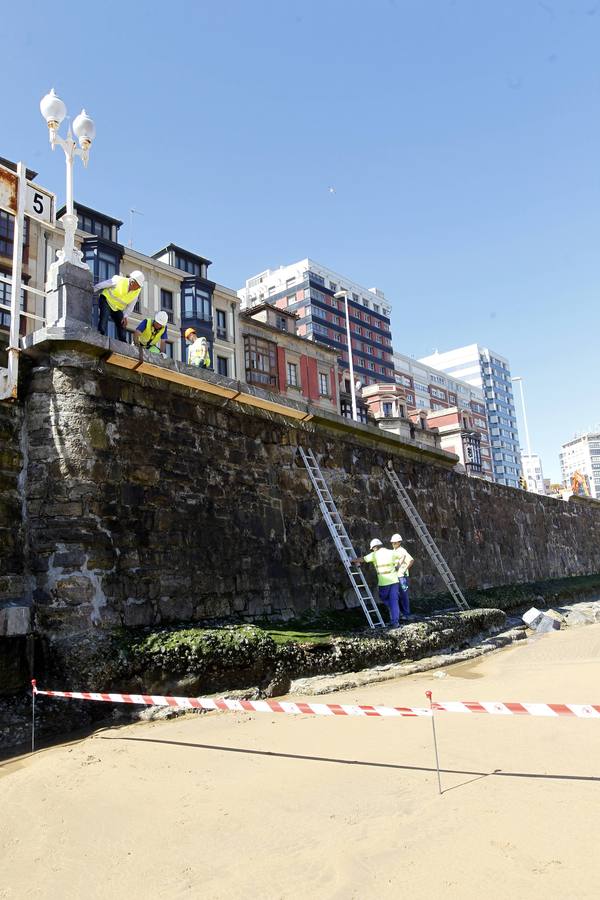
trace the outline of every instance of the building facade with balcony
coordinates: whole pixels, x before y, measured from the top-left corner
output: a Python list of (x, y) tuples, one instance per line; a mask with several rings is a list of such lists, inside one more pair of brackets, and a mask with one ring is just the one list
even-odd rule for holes
[(418, 360), (395, 351), (394, 358), (396, 384), (402, 387), (409, 416), (413, 418), (412, 412), (425, 411), (427, 419), (430, 413), (455, 408), (459, 417), (463, 413), (472, 423), (470, 429), (479, 435), (479, 451), (481, 466), (481, 477), (491, 481), (494, 477), (490, 441), (490, 432), (483, 390), (465, 381), (447, 374), (420, 360)]
[(518, 488), (521, 465), (518, 430), (509, 363), (507, 359), (496, 352), (477, 344), (471, 344), (463, 347), (421, 358), (419, 363), (428, 365), (454, 379), (458, 379), (483, 391), (489, 429), (494, 480), (499, 483)]
[(309, 340), (297, 333), (297, 315), (268, 303), (263, 303), (242, 311), (240, 318), (244, 357), (244, 368), (243, 379), (249, 384), (279, 393), (292, 399), (307, 401), (332, 413), (340, 413), (338, 381), (337, 351), (319, 342)]
[[(247, 280), (245, 286), (238, 293), (244, 309), (267, 302), (298, 315), (297, 333), (301, 336), (330, 346), (338, 355), (342, 390), (341, 413), (350, 419), (351, 409), (348, 367), (348, 352), (344, 301), (333, 296), (336, 292), (348, 290), (348, 304), (354, 374), (361, 385), (394, 382), (393, 354), (390, 318), (391, 306), (382, 291), (376, 288), (367, 289), (348, 278), (306, 257), (295, 263), (272, 270), (266, 270)], [(366, 408), (357, 397), (359, 420), (366, 421)]]

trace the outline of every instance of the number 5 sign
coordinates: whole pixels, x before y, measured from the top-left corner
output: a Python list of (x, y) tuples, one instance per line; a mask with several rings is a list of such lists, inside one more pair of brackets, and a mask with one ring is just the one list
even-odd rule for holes
[(46, 190), (30, 182), (27, 182), (25, 208), (25, 213), (50, 224), (54, 224), (55, 202), (55, 198), (53, 194)]

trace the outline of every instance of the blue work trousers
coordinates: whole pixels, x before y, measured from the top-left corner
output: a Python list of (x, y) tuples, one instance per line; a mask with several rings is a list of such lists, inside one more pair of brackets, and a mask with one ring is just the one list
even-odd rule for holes
[(396, 625), (399, 623), (399, 605), (398, 601), (399, 595), (399, 586), (397, 582), (392, 584), (379, 586), (379, 598), (388, 608), (390, 615), (390, 625)]

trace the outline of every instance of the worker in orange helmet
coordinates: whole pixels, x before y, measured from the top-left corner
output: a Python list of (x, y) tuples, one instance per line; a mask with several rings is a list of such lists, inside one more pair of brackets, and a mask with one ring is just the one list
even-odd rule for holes
[(198, 337), (196, 330), (192, 326), (185, 331), (184, 336), (188, 345), (187, 352), (187, 364), (197, 367), (210, 368), (211, 362), (207, 341), (205, 337)]

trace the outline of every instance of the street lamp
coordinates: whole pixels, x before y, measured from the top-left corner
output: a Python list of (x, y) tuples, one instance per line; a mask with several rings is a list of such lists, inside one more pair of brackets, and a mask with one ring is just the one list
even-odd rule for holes
[(523, 380), (521, 376), (516, 376), (511, 378), (511, 382), (517, 382), (519, 383), (523, 417), (526, 435), (528, 455), (531, 459), (531, 449), (528, 426), (526, 412), (524, 397), (523, 386)]
[(351, 391), (352, 419), (358, 422), (358, 416), (357, 411), (353, 364), (351, 337), (348, 306), (348, 290), (341, 290), (333, 294), (334, 299), (344, 299), (347, 340)]
[(49, 138), (53, 151), (57, 143), (64, 150), (66, 161), (66, 212), (61, 219), (65, 231), (64, 248), (57, 253), (57, 264), (68, 262), (79, 267), (86, 267), (82, 260), (81, 252), (75, 249), (75, 233), (77, 226), (77, 217), (74, 212), (73, 201), (73, 165), (75, 156), (81, 157), (84, 167), (87, 167), (91, 145), (96, 133), (94, 122), (83, 109), (73, 122), (73, 130), (79, 141), (79, 149), (69, 125), (66, 140), (59, 136), (58, 130), (67, 112), (64, 102), (52, 90), (40, 101), (40, 111), (47, 123), (49, 131)]

